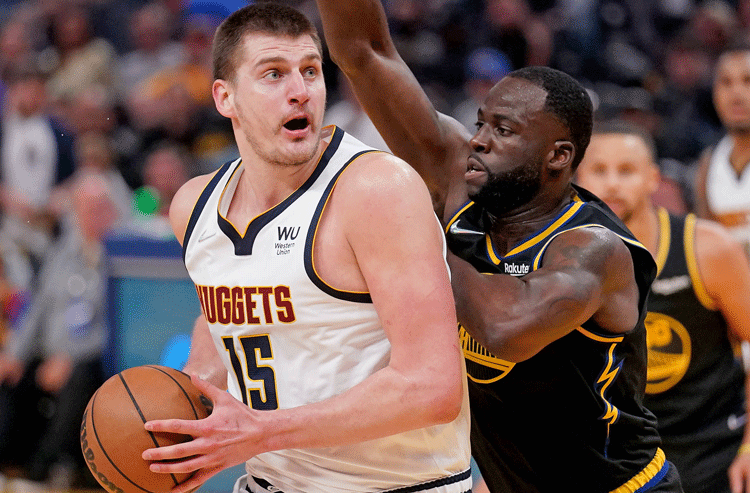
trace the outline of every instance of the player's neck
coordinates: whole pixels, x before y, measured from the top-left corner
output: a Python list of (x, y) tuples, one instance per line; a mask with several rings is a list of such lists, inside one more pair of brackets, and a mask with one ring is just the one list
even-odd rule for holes
[(540, 201), (538, 196), (535, 200), (515, 211), (501, 217), (491, 216), (490, 236), (496, 249), (503, 252), (509, 251), (525, 239), (546, 227), (570, 202), (567, 198), (556, 202), (550, 201)]
[(628, 228), (641, 243), (648, 249), (651, 254), (655, 256), (658, 249), (660, 239), (659, 236), (659, 225), (658, 221), (657, 208), (649, 202), (646, 207), (634, 212), (625, 223)]
[(239, 182), (232, 196), (227, 214), (227, 219), (234, 224), (240, 226), (245, 226), (254, 218), (278, 205), (302, 186), (314, 171), (327, 145), (327, 138), (320, 143), (314, 156), (306, 162), (298, 165), (286, 165), (265, 160), (250, 148), (244, 146), (240, 146), (240, 154), (242, 158), (242, 166), (240, 170)]
[(730, 156), (730, 162), (732, 166), (738, 174), (741, 174), (750, 161), (750, 132), (733, 132), (732, 135), (734, 143)]

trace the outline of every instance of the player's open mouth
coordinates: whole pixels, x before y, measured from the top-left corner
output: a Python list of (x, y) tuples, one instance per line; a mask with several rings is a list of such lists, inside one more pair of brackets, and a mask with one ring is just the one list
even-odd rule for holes
[(288, 130), (293, 131), (297, 131), (306, 129), (309, 125), (309, 121), (307, 117), (298, 117), (300, 118), (295, 118), (287, 122), (283, 126)]
[(485, 172), (485, 168), (484, 167), (477, 159), (473, 157), (469, 157), (467, 164), (467, 173), (478, 172)]

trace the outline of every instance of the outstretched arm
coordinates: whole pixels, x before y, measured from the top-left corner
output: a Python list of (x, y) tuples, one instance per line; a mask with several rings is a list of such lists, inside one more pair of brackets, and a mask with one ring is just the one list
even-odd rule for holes
[(637, 309), (638, 293), (633, 272), (633, 265), (628, 249), (618, 237), (599, 228), (587, 228), (564, 233), (553, 240), (544, 256), (543, 267), (521, 278), (503, 274), (483, 275), (466, 262), (449, 254), (454, 295), (459, 319), (471, 336), (496, 356), (512, 362), (519, 362), (530, 358), (552, 342), (571, 332), (592, 317), (602, 326), (616, 334), (635, 328), (639, 314)]
[(435, 200), (436, 211), (441, 218), (449, 183), (457, 193), (463, 191), (466, 157), (468, 153), (468, 133), (464, 127), (450, 117), (438, 113), (415, 77), (397, 52), (389, 33), (386, 16), (379, 0), (317, 0), (322, 20), (325, 39), (332, 58), (348, 78), (359, 101), (393, 153), (414, 167), (426, 182)]

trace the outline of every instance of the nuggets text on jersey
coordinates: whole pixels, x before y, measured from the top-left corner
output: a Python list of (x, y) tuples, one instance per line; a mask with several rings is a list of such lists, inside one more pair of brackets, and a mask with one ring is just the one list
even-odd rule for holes
[(199, 300), (204, 314), (208, 323), (216, 323), (224, 325), (252, 325), (282, 323), (293, 323), (296, 319), (291, 298), (291, 289), (287, 286), (214, 286), (196, 285)]

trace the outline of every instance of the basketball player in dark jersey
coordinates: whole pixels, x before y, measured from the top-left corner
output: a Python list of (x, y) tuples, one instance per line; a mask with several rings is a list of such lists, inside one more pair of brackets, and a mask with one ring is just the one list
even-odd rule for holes
[(592, 123), (592, 104), (585, 90), (573, 78), (553, 69), (534, 67), (512, 72), (495, 85), (478, 111), (478, 129), (473, 138), (459, 122), (437, 112), (394, 47), (380, 1), (368, 0), (318, 0), (328, 47), (333, 58), (351, 82), (356, 95), (392, 151), (413, 166), (427, 182), (454, 255), (449, 255), (464, 352), (469, 367), (472, 410), (472, 451), (491, 492), (585, 491), (590, 492), (681, 491), (678, 476), (660, 449), (655, 417), (641, 405), (646, 380), (645, 299), (656, 269), (652, 258), (615, 216), (589, 194), (572, 186), (572, 177), (589, 141)]
[(655, 257), (659, 271), (650, 292), (646, 322), (648, 337), (648, 376), (645, 404), (657, 417), (665, 452), (678, 468), (686, 493), (721, 493), (730, 491), (730, 479), (727, 473), (731, 466), (732, 491), (748, 491), (747, 482), (750, 477), (750, 455), (737, 454), (745, 434), (745, 373), (733, 350), (731, 337), (746, 340), (750, 337), (750, 269), (739, 244), (718, 224), (704, 220), (697, 220), (693, 214), (681, 217), (670, 215), (666, 209), (655, 207), (650, 196), (658, 188), (659, 179), (652, 138), (642, 130), (624, 122), (609, 122), (596, 128), (585, 157), (577, 173), (578, 183), (600, 196), (618, 215)]

